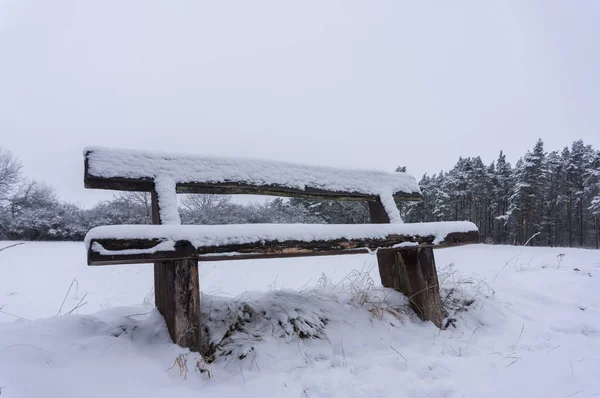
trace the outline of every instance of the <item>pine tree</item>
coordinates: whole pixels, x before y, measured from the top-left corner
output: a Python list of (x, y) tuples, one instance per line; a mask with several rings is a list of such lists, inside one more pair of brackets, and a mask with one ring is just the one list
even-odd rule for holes
[[(543, 147), (543, 141), (539, 139), (532, 151), (528, 151), (525, 156), (518, 161), (515, 171), (515, 184), (513, 193), (510, 199), (511, 200), (510, 211), (516, 224), (515, 237), (517, 242), (522, 244), (536, 234), (543, 232), (543, 213), (545, 208), (545, 204), (543, 198), (545, 182), (547, 176), (546, 163), (546, 154)], [(537, 244), (539, 239), (532, 238), (532, 245)]]
[(588, 205), (585, 210), (590, 213), (590, 216), (585, 218), (590, 220), (590, 224), (588, 236), (591, 236), (590, 245), (598, 249), (600, 245), (600, 227), (599, 223), (600, 213), (600, 151), (594, 150), (590, 148), (587, 167), (585, 173), (585, 194), (588, 199), (587, 201)]
[(480, 235), (483, 242), (487, 239), (487, 208), (489, 194), (487, 190), (488, 184), (488, 176), (487, 169), (480, 157), (478, 156), (470, 160), (470, 167), (467, 173), (467, 178), (469, 182), (467, 186), (467, 196), (469, 197), (470, 213), (469, 220), (480, 226)]
[(496, 229), (496, 233), (494, 241), (498, 243), (507, 243), (508, 235), (508, 218), (509, 202), (513, 185), (513, 171), (509, 162), (506, 161), (506, 156), (501, 150), (496, 163), (494, 180), (496, 185), (493, 188), (493, 193), (496, 204), (496, 214), (495, 219), (497, 220)]
[(435, 213), (435, 206), (434, 187), (432, 186), (434, 175), (433, 179), (426, 174), (425, 173), (419, 182), (419, 186), (421, 190), (422, 200), (417, 202), (412, 202), (404, 207), (404, 212), (401, 214), (405, 222), (427, 222), (434, 221)]
[(575, 224), (573, 229), (574, 241), (578, 243), (578, 246), (583, 247), (585, 236), (584, 201), (585, 177), (587, 168), (585, 163), (588, 163), (589, 148), (586, 148), (582, 141), (579, 140), (572, 143), (570, 155), (567, 167), (567, 172), (573, 206), (572, 211), (572, 222)]

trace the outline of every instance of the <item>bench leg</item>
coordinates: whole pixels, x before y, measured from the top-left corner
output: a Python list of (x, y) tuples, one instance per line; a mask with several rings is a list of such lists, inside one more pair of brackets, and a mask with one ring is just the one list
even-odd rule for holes
[(443, 320), (443, 312), (441, 302), (437, 272), (432, 248), (419, 248), (394, 252), (386, 252), (378, 253), (379, 270), (383, 286), (394, 289), (402, 293), (408, 298), (411, 306), (421, 319), (432, 321), (436, 326), (441, 327)]
[(203, 352), (202, 335), (200, 316), (200, 302), (198, 264), (196, 259), (187, 259), (155, 263), (155, 305), (165, 319), (171, 338), (175, 343), (192, 351)]

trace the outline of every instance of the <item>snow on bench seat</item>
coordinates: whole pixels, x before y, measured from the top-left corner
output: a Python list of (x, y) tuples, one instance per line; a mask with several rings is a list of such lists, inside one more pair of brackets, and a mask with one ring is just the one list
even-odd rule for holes
[(478, 242), (478, 229), (472, 222), (439, 222), (435, 223), (391, 224), (252, 224), (230, 225), (125, 225), (97, 227), (89, 231), (85, 239), (89, 265), (98, 265), (147, 262), (163, 259), (197, 258), (203, 261), (214, 261), (226, 259), (236, 259), (322, 255), (369, 252), (377, 250), (398, 250), (416, 247), (439, 247)]

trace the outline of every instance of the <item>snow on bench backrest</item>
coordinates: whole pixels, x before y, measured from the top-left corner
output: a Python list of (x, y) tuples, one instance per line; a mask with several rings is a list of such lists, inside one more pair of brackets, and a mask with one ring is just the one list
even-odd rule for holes
[[(402, 222), (394, 200), (419, 200), (421, 196), (419, 187), (414, 177), (406, 173), (343, 169), (328, 167), (317, 167), (291, 163), (248, 159), (210, 157), (91, 147), (84, 149), (85, 161), (85, 187), (90, 188), (141, 191), (150, 191), (156, 188), (161, 205), (169, 203), (169, 207), (177, 203), (166, 192), (177, 187), (181, 192), (192, 193), (249, 193), (285, 196), (300, 196), (331, 199), (364, 200), (373, 200), (379, 197), (392, 223)], [(174, 208), (165, 212), (168, 224), (179, 224), (179, 217)]]

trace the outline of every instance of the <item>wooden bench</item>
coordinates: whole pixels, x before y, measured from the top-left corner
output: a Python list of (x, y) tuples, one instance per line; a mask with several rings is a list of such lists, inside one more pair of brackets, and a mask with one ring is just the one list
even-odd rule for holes
[[(88, 265), (154, 263), (155, 305), (164, 317), (173, 341), (182, 346), (204, 353), (209, 351), (200, 317), (198, 261), (206, 261), (370, 253), (376, 253), (382, 284), (405, 294), (416, 313), (424, 320), (429, 320), (441, 328), (443, 318), (433, 248), (475, 243), (479, 240), (478, 228), (470, 222), (418, 223), (403, 224), (395, 200), (415, 201), (422, 198), (416, 180), (407, 173), (347, 170), (254, 160), (198, 157), (100, 148), (87, 148), (84, 153), (85, 163), (85, 188), (151, 192), (153, 225), (132, 225), (100, 226), (89, 231), (85, 239)], [(176, 193), (225, 194), (253, 194), (338, 200), (367, 201), (372, 224), (339, 225), (309, 224), (180, 225)]]

